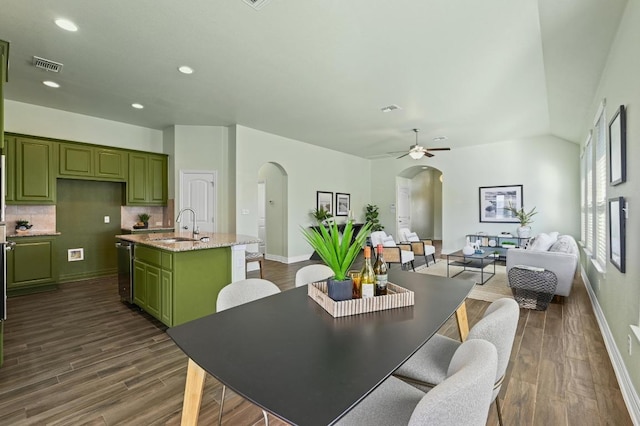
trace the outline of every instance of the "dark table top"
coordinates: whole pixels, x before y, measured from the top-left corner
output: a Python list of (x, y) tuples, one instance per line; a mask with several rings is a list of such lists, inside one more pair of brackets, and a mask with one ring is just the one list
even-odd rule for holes
[(290, 290), (192, 321), (168, 330), (168, 334), (187, 355), (203, 369), (242, 396), (289, 423), (307, 425), (327, 425), (336, 421), (393, 372), (434, 334), (464, 301), (474, 284), (469, 281), (394, 270), (389, 273), (389, 281), (415, 291), (415, 306), (338, 318), (333, 318), (308, 296), (306, 286)]

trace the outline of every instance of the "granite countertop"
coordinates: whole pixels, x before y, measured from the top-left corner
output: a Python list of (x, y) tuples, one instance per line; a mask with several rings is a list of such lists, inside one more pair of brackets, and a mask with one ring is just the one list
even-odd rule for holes
[(122, 228), (120, 229), (124, 232), (139, 233), (157, 232), (156, 233), (161, 231), (164, 232), (174, 232), (175, 227), (159, 227), (161, 226), (153, 227), (151, 226), (147, 228), (142, 228), (136, 229), (132, 227), (126, 228)]
[(7, 237), (10, 238), (22, 237), (45, 236), (58, 236), (62, 234), (54, 230), (35, 230), (19, 231), (15, 230), (7, 230)]
[[(250, 236), (233, 234), (202, 232), (196, 236), (196, 241), (192, 240), (193, 236), (191, 232), (169, 232), (165, 233), (152, 233), (117, 235), (116, 238), (122, 240), (170, 251), (177, 252), (228, 247), (236, 245), (258, 243), (262, 241), (259, 238)], [(170, 242), (164, 242), (160, 240), (177, 237), (182, 238), (188, 238), (188, 241)], [(199, 241), (204, 237), (208, 237), (210, 241)]]

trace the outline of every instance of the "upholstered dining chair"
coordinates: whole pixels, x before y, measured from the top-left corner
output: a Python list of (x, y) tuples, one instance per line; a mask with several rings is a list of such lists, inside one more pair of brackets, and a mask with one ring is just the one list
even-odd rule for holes
[(411, 246), (412, 250), (417, 257), (419, 255), (424, 256), (426, 262), (426, 266), (429, 267), (429, 260), (428, 256), (432, 256), (431, 257), (434, 263), (436, 262), (435, 253), (435, 248), (432, 243), (432, 240), (428, 239), (423, 239), (419, 238), (415, 232), (411, 232), (409, 228), (399, 228), (400, 242), (408, 242)]
[(342, 426), (355, 425), (420, 425), (457, 426), (463, 425), (476, 426), (485, 425), (491, 401), (492, 390), (497, 366), (497, 353), (494, 345), (482, 340), (469, 340), (462, 344), (456, 351), (452, 358), (447, 371), (447, 376), (442, 382), (427, 393), (392, 376), (387, 379), (335, 424)]
[[(469, 332), (467, 340), (485, 340), (493, 344), (497, 350), (498, 358), (497, 370), (493, 388), (492, 401), (495, 401), (499, 424), (503, 425), (502, 416), (498, 394), (502, 385), (512, 349), (519, 316), (519, 306), (515, 300), (508, 298), (502, 298), (490, 304), (483, 317)], [(394, 376), (424, 389), (438, 385), (446, 379), (449, 364), (456, 351), (462, 345), (459, 341), (440, 335), (436, 334), (399, 368), (394, 372)]]
[[(216, 311), (219, 312), (268, 296), (279, 293), (280, 289), (273, 283), (268, 280), (253, 278), (233, 282), (222, 288), (219, 293), (216, 304)], [(221, 424), (226, 388), (223, 384), (218, 423)], [(263, 410), (265, 424), (268, 425), (268, 417), (266, 411)]]
[(265, 258), (265, 257), (264, 253), (258, 252), (253, 252), (245, 251), (245, 265), (247, 273), (248, 271), (248, 264), (254, 262), (258, 262), (259, 266), (260, 276), (261, 279), (264, 278), (263, 273), (263, 262)]
[(370, 237), (373, 249), (375, 249), (379, 244), (383, 244), (383, 253), (384, 259), (387, 264), (396, 263), (400, 264), (402, 269), (408, 268), (409, 265), (415, 272), (414, 263), (415, 256), (409, 244), (396, 244), (396, 243), (391, 235), (387, 235), (384, 231), (375, 231), (371, 233)]
[(295, 279), (295, 286), (298, 287), (314, 282), (325, 280), (330, 277), (334, 275), (334, 274), (331, 268), (324, 264), (315, 264), (311, 265), (308, 265), (301, 268), (296, 272)]

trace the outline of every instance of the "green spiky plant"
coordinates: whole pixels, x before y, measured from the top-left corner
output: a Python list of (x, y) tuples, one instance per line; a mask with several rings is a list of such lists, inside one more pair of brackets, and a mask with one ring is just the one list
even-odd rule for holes
[(509, 206), (504, 209), (512, 213), (517, 219), (523, 227), (528, 225), (533, 222), (532, 218), (536, 213), (536, 206), (528, 212), (525, 211), (524, 208), (518, 209), (514, 207), (510, 202)]
[(326, 226), (321, 225), (316, 228), (312, 228), (306, 229), (301, 227), (304, 237), (325, 263), (334, 273), (334, 279), (337, 281), (343, 281), (347, 278), (347, 274), (349, 269), (355, 260), (363, 246), (370, 228), (370, 224), (365, 224), (353, 240), (353, 224), (349, 220), (341, 234), (335, 222)]

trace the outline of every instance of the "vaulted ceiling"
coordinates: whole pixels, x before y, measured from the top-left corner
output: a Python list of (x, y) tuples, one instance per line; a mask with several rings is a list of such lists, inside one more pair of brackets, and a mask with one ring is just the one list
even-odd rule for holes
[[(380, 2), (357, 0), (269, 0), (258, 11), (241, 0), (92, 0), (3, 0), (0, 18), (0, 38), (11, 42), (10, 74), (4, 97), (8, 99), (158, 129), (173, 125), (241, 125), (370, 159), (407, 148), (416, 140), (411, 128), (420, 128), (420, 144), (434, 146), (433, 138), (445, 136), (447, 140), (436, 144), (459, 147), (551, 134), (576, 143), (584, 132), (584, 124), (627, 0), (399, 0)], [(64, 64), (58, 74), (33, 67), (33, 55)], [(56, 18), (67, 18), (78, 24), (78, 32), (63, 31), (54, 24)], [(176, 69), (189, 64), (196, 72), (185, 76)], [(61, 88), (44, 87), (43, 80), (57, 81)], [(399, 109), (382, 113), (381, 108), (395, 103)], [(144, 104), (144, 110), (132, 109), (131, 103)]]

